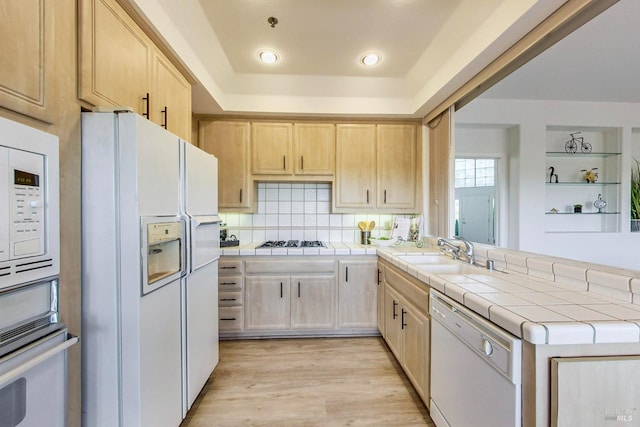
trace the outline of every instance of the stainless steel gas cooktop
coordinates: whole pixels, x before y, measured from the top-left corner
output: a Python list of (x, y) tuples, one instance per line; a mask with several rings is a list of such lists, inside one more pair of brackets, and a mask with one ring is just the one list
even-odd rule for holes
[(271, 240), (263, 243), (256, 248), (291, 248), (306, 247), (315, 248), (326, 247), (325, 243), (321, 241), (312, 241), (302, 240), (304, 241), (296, 240), (279, 240), (275, 241)]

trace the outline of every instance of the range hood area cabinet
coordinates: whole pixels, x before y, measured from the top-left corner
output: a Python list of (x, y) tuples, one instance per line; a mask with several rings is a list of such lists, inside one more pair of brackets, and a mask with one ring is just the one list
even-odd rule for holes
[(335, 125), (330, 123), (289, 123), (253, 122), (251, 126), (252, 130), (251, 142), (252, 158), (252, 174), (257, 175), (284, 175), (291, 179), (291, 175), (304, 176), (303, 180), (310, 180), (315, 175), (321, 176), (320, 180), (329, 180), (333, 177), (335, 168)]
[(383, 212), (412, 213), (420, 211), (419, 182), (420, 149), (418, 143), (418, 126), (414, 124), (337, 124), (336, 129), (336, 172), (333, 202), (333, 211), (339, 213), (374, 210)]
[(187, 79), (160, 50), (120, 5), (116, 0), (78, 0), (79, 58), (78, 62), (79, 90), (79, 98), (95, 106), (127, 106), (185, 140), (191, 141), (191, 84)]
[(255, 211), (255, 186), (251, 178), (250, 169), (250, 124), (246, 122), (199, 120), (199, 148), (217, 157), (219, 170), (218, 202), (220, 211), (230, 210), (236, 212), (242, 212), (249, 213)]
[(219, 208), (221, 212), (227, 211), (250, 213), (256, 210), (256, 181), (311, 182), (333, 182), (333, 213), (371, 212), (412, 213), (421, 212), (421, 162), (420, 125), (416, 123), (362, 123), (245, 121), (203, 117), (198, 120), (200, 148), (219, 158)]

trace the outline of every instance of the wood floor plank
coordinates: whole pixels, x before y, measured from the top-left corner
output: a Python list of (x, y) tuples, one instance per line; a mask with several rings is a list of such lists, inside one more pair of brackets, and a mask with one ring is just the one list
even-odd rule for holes
[(181, 427), (233, 427), (240, 426), (297, 427), (316, 426), (329, 427), (346, 426), (407, 427), (420, 426), (435, 427), (426, 409), (381, 338), (377, 337), (331, 338), (224, 341), (220, 343), (220, 362)]

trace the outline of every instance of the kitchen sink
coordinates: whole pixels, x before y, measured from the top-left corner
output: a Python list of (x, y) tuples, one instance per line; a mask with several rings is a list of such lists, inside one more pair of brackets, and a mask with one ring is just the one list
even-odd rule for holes
[(467, 274), (478, 273), (479, 269), (476, 267), (463, 263), (459, 261), (451, 261), (441, 264), (420, 264), (416, 265), (417, 268), (426, 272), (437, 275), (442, 274)]
[(400, 255), (396, 257), (410, 264), (435, 264), (453, 262), (451, 259), (439, 253), (436, 252), (431, 254), (413, 255)]

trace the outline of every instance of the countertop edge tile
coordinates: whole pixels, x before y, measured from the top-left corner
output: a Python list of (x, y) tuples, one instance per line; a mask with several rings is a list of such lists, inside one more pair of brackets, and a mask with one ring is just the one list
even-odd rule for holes
[(522, 338), (522, 325), (529, 320), (501, 306), (494, 305), (489, 308), (489, 320), (499, 326), (520, 338)]
[(636, 343), (640, 342), (640, 327), (637, 323), (622, 321), (593, 321), (588, 323), (592, 325), (595, 330), (595, 343)]
[(542, 324), (526, 321), (521, 325), (522, 331), (522, 338), (528, 342), (534, 344), (547, 344), (547, 330)]
[(594, 342), (595, 331), (591, 324), (587, 323), (565, 322), (544, 322), (542, 325), (546, 328), (548, 336), (547, 337), (547, 344), (552, 345), (583, 344), (593, 344)]

